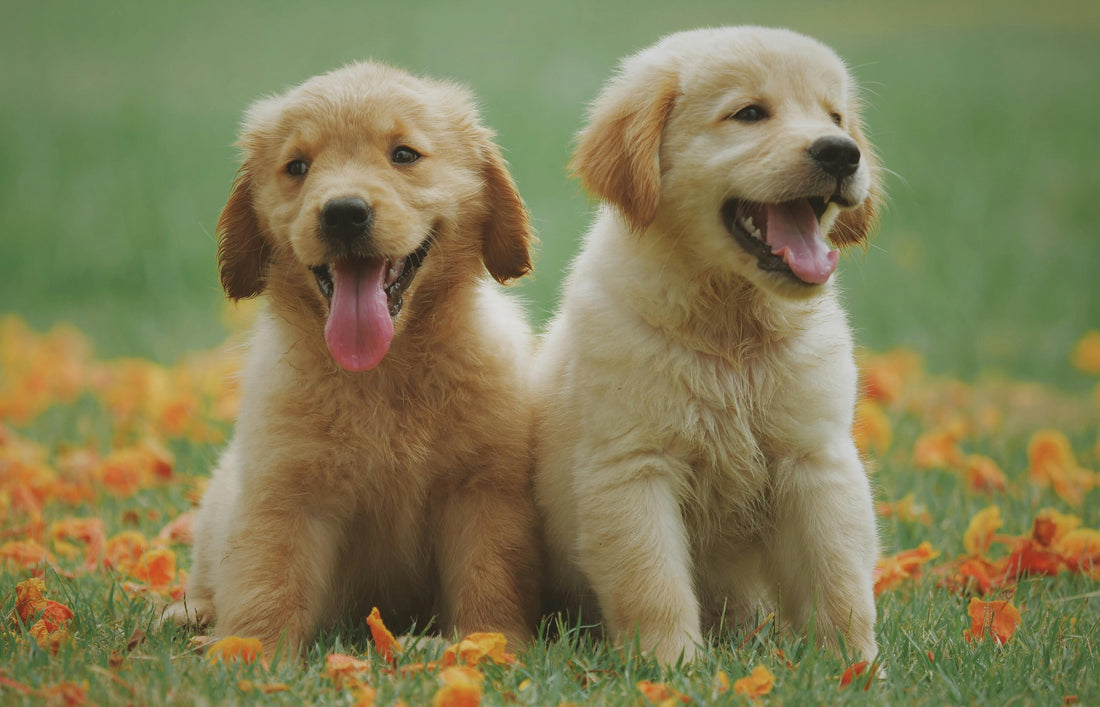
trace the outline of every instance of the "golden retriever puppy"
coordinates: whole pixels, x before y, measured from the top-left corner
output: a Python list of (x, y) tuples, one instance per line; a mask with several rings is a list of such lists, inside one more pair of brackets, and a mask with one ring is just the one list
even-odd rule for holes
[(259, 100), (248, 110), (242, 131), (243, 165), (218, 224), (221, 280), (229, 298), (240, 299), (264, 293), (267, 301), (252, 334), (237, 425), (197, 512), (193, 566), (184, 602), (168, 607), (167, 619), (214, 622), (214, 636), (247, 635), (297, 651), (322, 627), (347, 614), (364, 616), (375, 604), (392, 626), (425, 625), (435, 617), (443, 633), (489, 630), (526, 640), (537, 618), (538, 534), (530, 480), (531, 411), (527, 381), (531, 336), (524, 314), (491, 280), (508, 281), (529, 271), (529, 217), (503, 159), (465, 89), (374, 63), (357, 63), (311, 79), (279, 96)]
[(868, 239), (877, 195), (877, 168), (860, 127), (856, 89), (839, 57), (821, 43), (788, 31), (739, 26), (673, 34), (626, 60), (595, 101), (571, 163), (587, 189), (604, 202), (567, 279), (561, 306), (536, 357), (536, 500), (543, 515), (554, 589), (598, 609), (615, 642), (639, 641), (665, 662), (692, 658), (705, 633), (725, 622), (745, 624), (759, 607), (777, 601), (784, 620), (803, 630), (813, 617), (818, 641), (835, 647), (838, 633), (867, 659), (876, 655), (872, 571), (878, 551), (870, 485), (850, 434), (857, 383), (851, 337), (833, 282), (839, 254), (827, 244), (862, 244)]

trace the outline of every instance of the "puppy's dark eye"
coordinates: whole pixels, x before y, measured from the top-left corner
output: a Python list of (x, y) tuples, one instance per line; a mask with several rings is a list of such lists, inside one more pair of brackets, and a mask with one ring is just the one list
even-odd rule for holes
[(303, 160), (293, 160), (288, 162), (285, 169), (287, 173), (292, 176), (305, 176), (309, 170), (309, 163)]
[(393, 164), (402, 165), (411, 164), (420, 159), (421, 155), (410, 147), (402, 145), (397, 147), (391, 152), (390, 159)]
[(742, 122), (759, 122), (769, 117), (767, 110), (763, 107), (755, 104), (746, 107), (729, 116), (730, 119)]
[(843, 122), (842, 116), (836, 112), (830, 113), (830, 117), (836, 126), (841, 126)]

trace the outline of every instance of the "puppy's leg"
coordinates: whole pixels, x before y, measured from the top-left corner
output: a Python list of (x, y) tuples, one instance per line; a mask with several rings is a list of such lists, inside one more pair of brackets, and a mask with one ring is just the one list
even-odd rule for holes
[(781, 609), (786, 619), (799, 628), (804, 627), (814, 615), (817, 641), (836, 651), (838, 630), (848, 645), (866, 660), (872, 660), (877, 653), (874, 629), (876, 611), (873, 594), (873, 570), (878, 554), (877, 536), (869, 484), (854, 446), (848, 444), (795, 463), (785, 471), (787, 482), (776, 501), (775, 534), (771, 543), (769, 560), (779, 587)]
[(162, 622), (170, 622), (180, 625), (205, 626), (217, 620), (214, 609), (214, 589), (218, 582), (219, 563), (226, 550), (226, 538), (229, 520), (237, 515), (238, 484), (235, 443), (231, 442), (216, 467), (195, 517), (192, 562), (184, 599), (173, 603), (166, 608), (161, 617)]
[(436, 546), (441, 582), (441, 618), (444, 631), (454, 631), (463, 636), (476, 631), (501, 631), (515, 645), (526, 643), (531, 637), (537, 619), (541, 579), (536, 512), (526, 485), (486, 477), (456, 487), (443, 501), (437, 528)]
[(231, 525), (214, 599), (217, 616), (215, 634), (219, 637), (234, 635), (259, 638), (270, 652), (281, 638), (288, 653), (294, 655), (310, 640), (321, 623), (331, 616), (334, 607), (333, 578), (339, 550), (344, 540), (340, 521), (299, 505), (297, 497), (284, 495), (276, 499), (256, 498)]
[(595, 592), (612, 639), (621, 645), (633, 640), (636, 630), (643, 649), (652, 650), (663, 664), (675, 663), (682, 655), (685, 661), (693, 659), (697, 644), (701, 644), (700, 609), (693, 589), (691, 556), (678, 498), (676, 479), (687, 470), (672, 460), (649, 454), (620, 457), (603, 465), (577, 470), (578, 526), (578, 561)]

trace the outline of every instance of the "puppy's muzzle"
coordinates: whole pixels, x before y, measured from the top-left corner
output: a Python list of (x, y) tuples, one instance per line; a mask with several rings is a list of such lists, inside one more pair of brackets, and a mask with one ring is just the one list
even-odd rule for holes
[(861, 155), (858, 145), (852, 139), (845, 136), (828, 136), (817, 139), (810, 147), (808, 151), (811, 158), (822, 171), (838, 180), (844, 179), (857, 171), (860, 165)]
[(373, 209), (360, 197), (342, 197), (328, 201), (322, 209), (320, 220), (320, 231), (322, 237), (334, 251), (341, 253), (349, 253), (360, 249), (369, 235), (374, 221)]

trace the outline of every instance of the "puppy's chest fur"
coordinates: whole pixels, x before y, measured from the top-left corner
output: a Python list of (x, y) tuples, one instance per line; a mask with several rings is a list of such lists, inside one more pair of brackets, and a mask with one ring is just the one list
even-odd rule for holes
[(777, 398), (789, 382), (787, 375), (780, 375), (774, 359), (784, 353), (778, 345), (770, 351), (747, 352), (742, 366), (701, 353), (685, 359), (689, 373), (681, 374), (680, 383), (684, 403), (680, 442), (690, 471), (683, 482), (682, 506), (690, 535), (702, 542), (750, 540), (766, 532), (771, 522), (771, 496), (776, 479), (777, 457), (783, 453), (776, 440), (783, 435), (777, 428)]

